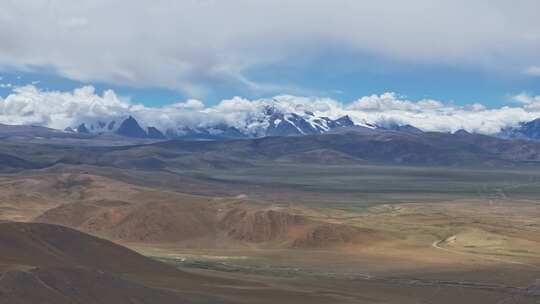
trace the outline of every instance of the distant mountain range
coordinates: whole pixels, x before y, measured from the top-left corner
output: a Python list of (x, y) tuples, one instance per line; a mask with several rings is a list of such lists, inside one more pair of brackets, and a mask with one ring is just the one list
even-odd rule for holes
[(512, 140), (460, 131), (453, 133), (395, 131), (354, 126), (341, 129), (340, 132), (300, 136), (272, 136), (260, 138), (217, 140), (172, 140), (153, 142), (139, 142), (127, 143), (121, 147), (116, 144), (118, 140), (126, 137), (116, 135), (107, 137), (109, 145), (95, 144), (106, 136), (89, 137), (86, 143), (70, 139), (34, 141), (6, 139), (0, 147), (0, 172), (15, 172), (27, 169), (40, 169), (66, 166), (81, 165), (155, 171), (242, 168), (250, 168), (259, 164), (282, 163), (329, 165), (377, 164), (388, 165), (407, 165), (467, 167), (496, 167), (535, 166), (540, 165), (540, 141)]
[[(356, 126), (349, 116), (343, 116), (336, 119), (320, 116), (316, 116), (313, 112), (293, 113), (283, 113), (272, 107), (265, 107), (262, 117), (252, 118), (242, 123), (244, 127), (240, 128), (222, 123), (215, 125), (192, 127), (185, 126), (161, 130), (153, 126), (143, 127), (134, 117), (130, 116), (119, 123), (115, 121), (100, 121), (92, 123), (83, 123), (77, 126), (65, 128), (65, 131), (73, 133), (92, 134), (108, 134), (112, 133), (128, 137), (137, 138), (166, 139), (204, 139), (208, 140), (250, 138), (272, 136), (295, 136), (323, 134), (335, 129)], [(374, 128), (377, 126), (365, 124), (364, 127)]]
[[(241, 121), (237, 121), (232, 124), (223, 122), (211, 125), (188, 126), (178, 122), (178, 127), (160, 128), (153, 126), (146, 126), (132, 116), (114, 120), (97, 120), (68, 127), (63, 131), (35, 126), (16, 126), (0, 125), (0, 136), (19, 136), (26, 137), (30, 134), (34, 134), (34, 137), (55, 138), (71, 138), (120, 137), (130, 140), (140, 140), (149, 141), (178, 139), (191, 140), (213, 140), (242, 139), (270, 137), (281, 137), (345, 133), (352, 132), (368, 133), (377, 130), (420, 134), (425, 132), (414, 126), (407, 124), (400, 124), (394, 121), (382, 122), (376, 124), (355, 122), (348, 116), (344, 116), (333, 119), (325, 116), (319, 116), (309, 111), (283, 112), (272, 106), (266, 106), (261, 110), (260, 115), (249, 116)], [(540, 118), (531, 121), (522, 123), (517, 126), (504, 128), (498, 133), (491, 136), (507, 139), (540, 140)], [(454, 133), (460, 135), (471, 134), (464, 130), (459, 130)]]

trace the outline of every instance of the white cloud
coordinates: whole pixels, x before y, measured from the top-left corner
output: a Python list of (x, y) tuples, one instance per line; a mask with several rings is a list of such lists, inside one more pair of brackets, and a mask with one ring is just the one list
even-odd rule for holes
[(482, 104), (476, 103), (472, 103), (474, 104), (467, 105), (465, 108), (469, 110), (477, 112), (481, 111), (485, 111), (486, 109), (486, 107)]
[(540, 96), (533, 96), (526, 93), (520, 93), (520, 94), (513, 96), (513, 100), (514, 100), (524, 105), (523, 106), (523, 107), (529, 110), (534, 111), (540, 111)]
[(531, 66), (526, 69), (525, 69), (524, 73), (527, 75), (532, 76), (540, 76), (540, 66)]
[(396, 62), (462, 65), (517, 72), (514, 67), (532, 66), (540, 61), (540, 19), (536, 16), (540, 8), (540, 2), (536, 0), (523, 0), (517, 5), (511, 1), (497, 0), (466, 1), (420, 0), (403, 1), (383, 0), (378, 1), (358, 0), (263, 0), (259, 1), (243, 0), (218, 1), (176, 0), (143, 1), (123, 0), (19, 0), (0, 3), (0, 65), (29, 69), (36, 67), (52, 68), (62, 75), (76, 80), (109, 82), (134, 86), (171, 88), (195, 96), (203, 95), (217, 85), (256, 91), (273, 91), (282, 92), (281, 87), (270, 83), (257, 83), (247, 77), (247, 71), (258, 67), (290, 61), (296, 63), (307, 58), (316, 58), (330, 49), (380, 56)]
[(521, 93), (512, 97), (512, 99), (518, 102), (526, 105), (529, 104), (533, 103), (535, 101), (533, 96), (528, 95), (530, 94), (525, 93)]
[(61, 20), (59, 23), (63, 26), (70, 28), (84, 27), (84, 26), (88, 25), (88, 20), (85, 18), (75, 17), (73, 17), (65, 20)]
[(205, 107), (203, 102), (199, 100), (193, 99), (189, 99), (189, 100), (182, 102), (175, 103), (171, 105), (170, 106), (170, 107), (180, 109), (185, 109), (200, 110), (204, 108)]
[(402, 98), (394, 92), (389, 92), (379, 95), (374, 95), (362, 97), (348, 106), (349, 109), (355, 110), (377, 112), (383, 112), (395, 110), (411, 112), (419, 112), (427, 110), (434, 110), (442, 108), (443, 104), (439, 101), (428, 99), (421, 100), (417, 102), (413, 102)]
[(101, 117), (112, 117), (125, 115), (128, 112), (131, 105), (120, 100), (112, 90), (105, 91), (102, 96), (96, 95), (93, 87), (89, 86), (78, 88), (71, 92), (49, 91), (42, 91), (32, 85), (20, 87), (16, 87), (11, 94), (6, 97), (0, 104), (0, 119), (3, 123), (10, 124), (30, 124), (41, 125), (61, 129), (74, 124), (80, 121), (91, 120), (95, 120)]
[(408, 100), (395, 93), (385, 93), (380, 95), (374, 95), (363, 97), (350, 104), (344, 112), (354, 118), (355, 122), (365, 122), (372, 123), (392, 121), (402, 124), (410, 124), (426, 131), (454, 132), (460, 129), (464, 129), (473, 132), (487, 134), (497, 133), (504, 127), (516, 125), (520, 122), (532, 120), (540, 116), (540, 108), (534, 108), (527, 105), (523, 107), (504, 107), (496, 109), (488, 109), (483, 105), (476, 103), (463, 106), (458, 106), (431, 99), (415, 101)]
[(522, 93), (513, 98), (522, 104), (518, 106), (487, 109), (480, 104), (458, 106), (435, 100), (409, 100), (395, 93), (365, 96), (348, 105), (329, 98), (289, 96), (283, 95), (272, 98), (252, 100), (238, 97), (223, 101), (213, 106), (205, 106), (203, 102), (193, 99), (161, 107), (149, 107), (123, 99), (110, 90), (97, 94), (92, 86), (86, 86), (68, 92), (54, 91), (43, 91), (32, 84), (22, 87), (17, 87), (4, 99), (0, 99), (0, 123), (9, 124), (30, 124), (46, 126), (59, 129), (84, 123), (107, 122), (113, 120), (117, 121), (131, 115), (135, 117), (145, 126), (154, 126), (164, 130), (169, 128), (211, 126), (222, 123), (236, 127), (242, 130), (250, 130), (256, 134), (266, 127), (262, 121), (265, 109), (272, 107), (285, 112), (294, 112), (302, 114), (308, 111), (320, 116), (327, 116), (335, 119), (347, 114), (357, 123), (381, 123), (393, 121), (403, 124), (410, 124), (427, 131), (455, 131), (460, 129), (487, 134), (497, 133), (504, 127), (516, 125), (520, 122), (531, 120), (540, 117), (540, 96), (532, 96)]

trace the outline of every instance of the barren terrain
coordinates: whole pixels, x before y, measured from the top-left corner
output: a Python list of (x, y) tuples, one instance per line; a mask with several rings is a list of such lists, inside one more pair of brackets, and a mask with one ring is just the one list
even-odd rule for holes
[[(300, 192), (283, 192), (279, 203), (264, 199), (265, 189), (259, 189), (255, 200), (249, 195), (226, 196), (185, 194), (168, 185), (164, 187), (147, 186), (97, 174), (95, 168), (77, 172), (73, 169), (61, 171), (41, 170), (2, 177), (0, 195), (1, 219), (5, 221), (40, 222), (66, 226), (121, 244), (151, 258), (203, 277), (199, 296), (207, 292), (220, 296), (223, 301), (246, 302), (267, 298), (286, 303), (416, 303), (420, 299), (428, 303), (454, 303), (459, 300), (468, 303), (504, 303), (510, 301), (535, 304), (539, 297), (540, 259), (540, 209), (535, 199), (510, 198), (496, 193), (482, 197), (459, 198), (447, 200), (373, 204), (369, 202), (359, 209), (352, 202), (348, 208), (321, 207), (293, 200)], [(138, 283), (168, 290), (186, 290), (181, 281), (167, 280), (158, 275), (136, 277)], [(233, 280), (219, 287), (204, 280)], [(231, 193), (245, 186), (231, 184)], [(287, 189), (291, 185), (280, 185), (281, 189)]]

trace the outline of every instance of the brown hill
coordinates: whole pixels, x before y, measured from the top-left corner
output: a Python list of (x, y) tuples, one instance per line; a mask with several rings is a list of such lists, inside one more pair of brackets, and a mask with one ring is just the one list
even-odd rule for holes
[(276, 247), (299, 248), (307, 247), (321, 248), (351, 243), (365, 243), (382, 237), (375, 231), (339, 224), (329, 223), (310, 219), (287, 208), (277, 208), (245, 202), (237, 202), (230, 200), (220, 200), (216, 201), (190, 196), (175, 195), (168, 201), (153, 201), (141, 203), (130, 203), (114, 201), (81, 202), (65, 204), (47, 211), (34, 221), (63, 225), (113, 240), (125, 242), (162, 243), (182, 243), (187, 246), (225, 246), (229, 247), (247, 244)]
[(100, 176), (83, 173), (73, 174), (63, 173), (61, 174), (45, 174), (38, 176), (23, 176), (0, 180), (0, 219), (16, 221), (32, 221), (62, 225), (115, 241), (154, 243), (182, 243), (186, 246), (195, 247), (230, 247), (248, 245), (255, 245), (279, 247), (325, 247), (354, 242), (365, 243), (366, 238), (370, 239), (373, 232), (339, 224), (333, 224), (307, 218), (302, 212), (288, 208), (276, 208), (269, 204), (238, 199), (218, 199), (147, 188)]
[(170, 272), (175, 270), (155, 261), (146, 258), (128, 249), (106, 240), (100, 239), (69, 228), (54, 225), (35, 223), (1, 223), (0, 228), (0, 260), (5, 264), (13, 264), (31, 267), (40, 266), (82, 266), (112, 272), (132, 273), (145, 272)]
[(188, 197), (184, 197), (182, 202), (162, 201), (131, 203), (127, 203), (120, 201), (112, 201), (102, 200), (95, 202), (85, 202), (69, 203), (47, 211), (35, 219), (35, 221), (62, 225), (111, 239), (132, 242), (180, 242), (185, 240), (213, 235), (216, 230), (216, 210), (209, 204), (199, 200), (191, 201)]
[(138, 281), (138, 278), (161, 276), (196, 282), (201, 282), (201, 277), (185, 273), (168, 266), (144, 257), (128, 249), (107, 241), (64, 227), (45, 224), (29, 223), (0, 223), (0, 291), (0, 304), (51, 303), (59, 304), (68, 303), (192, 303), (188, 298), (180, 294), (148, 287)]
[(269, 210), (259, 209), (251, 210), (244, 207), (236, 207), (223, 213), (220, 223), (220, 227), (231, 237), (235, 239), (258, 243), (279, 240), (283, 240), (289, 237), (291, 230), (307, 225), (310, 221), (303, 216), (299, 215), (294, 215), (283, 211), (271, 209)]
[(219, 304), (238, 303), (325, 303), (336, 302), (326, 296), (300, 290), (282, 289), (265, 283), (245, 281), (234, 278), (229, 279), (218, 276), (214, 277), (184, 272), (172, 267), (144, 257), (119, 245), (65, 227), (38, 223), (14, 223), (6, 222), (0, 224), (0, 304), (125, 304), (177, 304), (190, 303), (194, 304), (213, 303)]
[(291, 248), (325, 248), (329, 247), (355, 243), (362, 244), (372, 243), (373, 241), (383, 239), (380, 233), (372, 230), (360, 228), (342, 224), (328, 223), (310, 219), (303, 215), (295, 214), (284, 208), (248, 208), (243, 206), (230, 209), (220, 218), (219, 226), (233, 239), (256, 243), (272, 243)]

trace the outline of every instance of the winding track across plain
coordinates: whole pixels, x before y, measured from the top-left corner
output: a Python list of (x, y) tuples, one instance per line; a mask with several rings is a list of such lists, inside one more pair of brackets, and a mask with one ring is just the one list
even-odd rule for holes
[[(436, 249), (441, 250), (455, 254), (470, 256), (476, 257), (479, 258), (480, 256), (476, 254), (454, 250), (442, 247), (439, 245), (445, 242), (445, 240), (437, 240), (432, 243), (431, 246)], [(532, 264), (515, 261), (503, 259), (492, 257), (481, 256), (481, 258), (488, 260), (500, 262), (510, 264), (514, 264), (526, 266), (536, 268), (540, 268), (540, 266)]]

